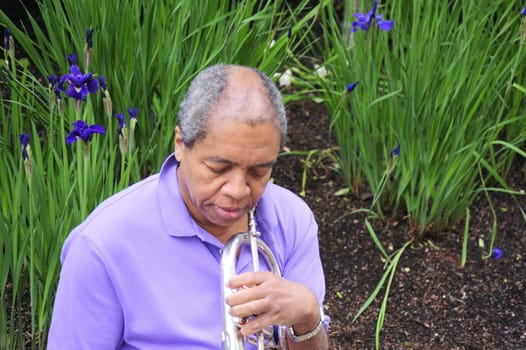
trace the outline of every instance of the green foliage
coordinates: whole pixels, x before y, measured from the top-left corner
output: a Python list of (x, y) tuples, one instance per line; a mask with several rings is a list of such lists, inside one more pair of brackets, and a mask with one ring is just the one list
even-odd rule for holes
[[(0, 347), (14, 349), (23, 347), (25, 336), (22, 330), (26, 329), (29, 320), (31, 327), (32, 348), (43, 347), (60, 266), (60, 252), (65, 235), (101, 200), (139, 178), (135, 158), (116, 160), (118, 151), (116, 137), (110, 134), (104, 139), (94, 138), (89, 144), (79, 143), (66, 146), (65, 135), (71, 128), (65, 123), (65, 119), (56, 109), (50, 109), (47, 89), (28, 71), (27, 66), (19, 66), (15, 63), (12, 70), (2, 70), (1, 74), (9, 97), (2, 101), (0, 107), (1, 142), (0, 155), (1, 162), (6, 165), (0, 170), (3, 180), (0, 187), (1, 207), (0, 244), (2, 248), (0, 278), (2, 294), (0, 309), (5, 310), (0, 317), (0, 325), (7, 330), (0, 339)], [(28, 158), (23, 160), (18, 134), (29, 133)], [(92, 104), (88, 99), (77, 118), (89, 119), (92, 114)], [(76, 116), (74, 103), (65, 103), (66, 112)], [(123, 172), (117, 173), (114, 166), (119, 162), (127, 162)], [(31, 307), (31, 320), (26, 319), (27, 304)]]
[[(374, 290), (360, 308), (353, 318), (352, 322), (355, 322), (361, 315), (374, 301), (378, 296), (384, 287), (385, 288), (384, 293), (380, 307), (375, 330), (375, 349), (381, 349), (381, 338), (380, 336), (387, 310), (388, 297), (390, 293), (392, 284), (400, 259), (405, 251), (412, 243), (412, 241), (407, 241), (402, 247), (398, 249), (390, 256), (386, 256), (386, 262), (383, 275)], [(371, 233), (375, 236), (377, 234)]]
[[(496, 190), (516, 195), (525, 195), (509, 190), (504, 179), (515, 156), (524, 156), (526, 121), (523, 96), (516, 92), (526, 92), (519, 83), (512, 83), (524, 77), (524, 42), (526, 30), (526, 20), (520, 16), (520, 9), (507, 1), (488, 1), (436, 2), (392, 0), (376, 10), (396, 22), (392, 31), (385, 32), (376, 26), (374, 18), (367, 31), (349, 32), (352, 25), (349, 15), (354, 12), (367, 13), (370, 9), (354, 8), (358, 2), (348, 1), (342, 25), (330, 6), (322, 16), (325, 46), (321, 49), (327, 54), (329, 79), (322, 80), (324, 99), (332, 117), (331, 128), (338, 142), (337, 152), (342, 175), (350, 192), (357, 194), (366, 187), (373, 191), (373, 201), (370, 209), (356, 210), (368, 213), (365, 224), (369, 234), (385, 261), (384, 273), (374, 290), (355, 315), (353, 322), (374, 302), (383, 289), (384, 293), (379, 310), (375, 334), (375, 348), (381, 349), (380, 336), (386, 314), (388, 297), (400, 258), (414, 240), (421, 240), (429, 229), (439, 230), (464, 216), (465, 222), (460, 261), (461, 267), (466, 263), (470, 220), (470, 205), (479, 192), (485, 192), (494, 217), (488, 258), (494, 246), (496, 234), (496, 214), (487, 191)], [(391, 255), (387, 253), (368, 219), (384, 217), (383, 211), (405, 209), (417, 234)], [(486, 186), (489, 181), (500, 184), (499, 189)], [(354, 81), (360, 82), (351, 92), (347, 87)]]
[[(511, 87), (514, 80), (523, 80), (525, 75), (524, 24), (521, 20), (520, 9), (509, 1), (475, 1), (449, 2), (447, 6), (440, 2), (391, 0), (381, 3), (376, 13), (396, 21), (390, 32), (381, 31), (373, 22), (368, 31), (343, 32), (335, 13), (329, 6), (323, 16), (324, 40), (330, 78), (323, 82), (325, 101), (332, 117), (332, 128), (338, 142), (338, 154), (342, 175), (351, 192), (356, 194), (368, 187), (375, 194), (384, 186), (379, 179), (389, 160), (391, 151), (400, 143), (400, 159), (376, 208), (378, 212), (401, 209), (406, 211), (415, 230), (421, 236), (428, 230), (438, 230), (460, 219), (473, 200), (481, 183), (477, 169), (481, 161), (504, 177), (515, 154), (506, 147), (496, 147), (495, 141), (502, 140), (519, 147), (524, 144), (526, 125), (523, 97)], [(346, 85), (359, 80), (358, 86), (350, 93), (346, 93)], [(363, 7), (355, 11), (368, 13), (370, 2), (362, 2)]]
[[(308, 1), (302, 1), (293, 9), (288, 9), (286, 1), (261, 2), (252, 0), (226, 1), (106, 1), (76, 1), (42, 0), (39, 5), (43, 28), (30, 16), (32, 36), (14, 26), (10, 19), (0, 12), (0, 21), (12, 30), (16, 42), (28, 55), (41, 76), (65, 74), (68, 68), (66, 57), (71, 53), (78, 54), (80, 68), (105, 76), (114, 105), (120, 108), (137, 107), (141, 112), (141, 118), (138, 122), (137, 137), (143, 174), (157, 168), (164, 159), (164, 155), (172, 149), (171, 131), (177, 120), (177, 108), (194, 74), (206, 66), (220, 62), (235, 63), (258, 67), (271, 76), (293, 59), (292, 54), (304, 40), (317, 13), (317, 9), (308, 9)], [(88, 28), (93, 28), (93, 58), (89, 66), (82, 64), (85, 45), (85, 33)], [(95, 107), (95, 122), (103, 123), (102, 106), (98, 103)], [(287, 34), (289, 30), (294, 34), (289, 38)]]
[[(173, 148), (172, 136), (177, 120), (177, 108), (190, 81), (197, 72), (206, 66), (219, 62), (236, 63), (258, 67), (270, 76), (300, 59), (301, 51), (309, 47), (306, 36), (318, 12), (318, 8), (309, 8), (306, 0), (291, 10), (285, 1), (264, 2), (244, 0), (228, 2), (174, 1), (76, 1), (42, 0), (38, 4), (43, 24), (42, 28), (30, 15), (31, 27), (28, 31), (16, 27), (6, 15), (0, 11), (0, 25), (11, 29), (14, 37), (12, 44), (21, 47), (27, 58), (17, 60), (11, 52), (4, 50), (4, 62), (0, 68), (2, 95), (0, 104), (0, 250), (0, 349), (44, 349), (60, 266), (60, 253), (64, 239), (73, 227), (81, 222), (95, 206), (104, 199), (155, 171)], [(92, 72), (95, 78), (104, 76), (108, 85), (108, 91), (89, 95), (84, 103), (63, 95), (59, 100), (46, 79), (49, 75), (67, 75), (70, 66), (66, 57), (75, 53), (81, 73)], [(106, 134), (94, 134), (91, 140), (65, 144), (66, 137), (73, 128), (72, 123), (80, 119), (89, 125), (98, 124), (105, 128)], [(117, 134), (118, 121), (113, 116), (133, 107), (138, 107), (137, 124), (130, 122)], [(91, 58), (86, 62), (85, 30), (94, 28)], [(23, 158), (19, 134), (30, 133), (27, 160)], [(297, 98), (286, 94), (285, 100)]]
[[(172, 137), (179, 104), (194, 74), (212, 63), (225, 62), (255, 66), (276, 79), (287, 67), (294, 75), (294, 87), (284, 89), (286, 102), (320, 93), (332, 119), (329, 132), (339, 144), (335, 150), (290, 151), (283, 154), (305, 156), (301, 190), (303, 195), (311, 168), (325, 160), (335, 161), (347, 187), (338, 194), (372, 191), (374, 200), (367, 212), (366, 229), (386, 261), (385, 273), (371, 296), (357, 313), (357, 318), (385, 288), (376, 331), (377, 348), (387, 306), (387, 299), (400, 257), (413, 241), (421, 239), (427, 230), (442, 228), (467, 215), (460, 264), (467, 260), (470, 205), (476, 194), (499, 190), (511, 194), (504, 180), (514, 157), (525, 157), (526, 117), (524, 108), (526, 19), (511, 1), (474, 0), (442, 2), (393, 0), (382, 2), (376, 12), (396, 21), (391, 31), (382, 31), (373, 23), (367, 31), (350, 32), (353, 12), (368, 13), (372, 1), (346, 1), (342, 25), (332, 0), (324, 0), (313, 8), (304, 0), (290, 8), (286, 0), (185, 1), (104, 1), (42, 0), (38, 2), (42, 26), (29, 15), (30, 29), (18, 28), (0, 10), (0, 25), (11, 29), (16, 43), (28, 58), (15, 60), (14, 50), (6, 51), (0, 72), (2, 95), (0, 102), (0, 307), (0, 348), (25, 349), (27, 336), (22, 333), (30, 322), (30, 348), (44, 348), (60, 264), (60, 252), (64, 238), (100, 201), (157, 169), (173, 147)], [(105, 77), (109, 87), (104, 99), (89, 95), (86, 102), (78, 103), (70, 99), (57, 100), (45, 77), (68, 73), (67, 55), (76, 53), (81, 71)], [(405, 210), (417, 234), (389, 256), (369, 220)], [(64, 144), (73, 122), (78, 119), (105, 127), (106, 135), (95, 135), (89, 143)], [(137, 126), (128, 125), (120, 137), (114, 115), (132, 107), (139, 109)], [(310, 30), (319, 18), (323, 33), (316, 57), (311, 49), (316, 40)], [(23, 160), (18, 134), (30, 133), (29, 159)], [(94, 28), (91, 60), (85, 61), (85, 31)], [(329, 75), (318, 78), (309, 64), (319, 62)], [(489, 252), (493, 247), (497, 227), (494, 219)], [(359, 84), (350, 93), (346, 87), (357, 80)], [(30, 321), (24, 314), (30, 301)]]

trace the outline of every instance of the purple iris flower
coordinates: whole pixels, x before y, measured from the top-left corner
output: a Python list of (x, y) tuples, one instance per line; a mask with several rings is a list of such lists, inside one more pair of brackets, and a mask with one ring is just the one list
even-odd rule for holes
[(394, 24), (394, 20), (383, 20), (383, 15), (377, 15), (375, 19), (375, 21), (377, 25), (381, 30), (386, 31), (390, 31), (392, 28)]
[(97, 79), (93, 78), (91, 72), (82, 75), (82, 73), (77, 65), (74, 64), (70, 66), (70, 71), (67, 78), (70, 83), (68, 92), (68, 96), (79, 100), (85, 101), (88, 94), (91, 93), (95, 93), (98, 89), (98, 84)]
[(360, 13), (358, 12), (353, 15), (358, 19), (352, 23), (352, 27), (351, 32), (356, 32), (357, 31), (357, 27), (359, 27), (366, 32), (369, 28), (373, 18), (376, 12), (378, 2), (375, 0), (373, 3), (373, 7), (369, 13), (365, 14)]
[(522, 16), (526, 16), (526, 6), (522, 9), (521, 14)]
[(118, 132), (119, 135), (122, 135), (122, 129), (127, 126), (126, 125), (123, 113), (116, 113), (115, 116), (115, 118), (119, 121)]
[(68, 54), (67, 59), (70, 65), (76, 65), (77, 59), (76, 55), (74, 54)]
[(92, 35), (94, 31), (94, 29), (88, 29), (86, 30), (85, 39), (86, 45), (88, 50), (91, 49), (92, 49), (93, 43), (92, 39)]
[(378, 27), (382, 30), (386, 31), (390, 31), (394, 24), (394, 20), (383, 20), (383, 15), (376, 15), (377, 8), (378, 4), (378, 0), (374, 0), (372, 10), (366, 14), (363, 14), (358, 12), (354, 14), (357, 20), (352, 23), (352, 27), (351, 31), (356, 32), (359, 28), (364, 31), (368, 31), (373, 20), (373, 18)]
[(11, 32), (9, 28), (5, 28), (4, 33), (4, 47), (7, 52), (10, 48)]
[(27, 148), (29, 143), (30, 135), (29, 133), (19, 134), (19, 139), (21, 143), (22, 147), (22, 156), (24, 161), (29, 160), (29, 156), (27, 150)]
[(54, 88), (58, 83), (60, 79), (58, 76), (52, 75), (48, 75), (49, 87)]
[(65, 76), (61, 76), (49, 75), (48, 78), (50, 90), (51, 88), (54, 92), (56, 97), (60, 99), (62, 93), (66, 93), (66, 91), (63, 85), (67, 79), (67, 75)]
[(107, 90), (107, 84), (104, 76), (99, 76), (98, 79), (99, 84), (102, 90), (105, 91)]
[(497, 247), (493, 248), (491, 256), (495, 259), (498, 260), (502, 258), (503, 256), (503, 252), (501, 248), (500, 247)]
[(137, 113), (138, 115), (139, 109), (137, 108), (129, 108), (127, 109), (130, 120), (138, 118), (137, 117)]
[(352, 83), (347, 85), (346, 87), (346, 91), (350, 93), (351, 92), (355, 89), (359, 82), (360, 81), (356, 81)]
[(106, 133), (105, 129), (101, 126), (96, 124), (88, 125), (85, 121), (81, 120), (77, 120), (77, 121), (73, 123), (74, 128), (66, 137), (66, 144), (70, 144), (76, 142), (78, 138), (82, 139), (85, 143), (90, 142), (94, 134), (98, 133), (100, 134), (104, 134)]
[(390, 158), (394, 157), (398, 157), (400, 154), (400, 144), (398, 144), (393, 150), (390, 154)]

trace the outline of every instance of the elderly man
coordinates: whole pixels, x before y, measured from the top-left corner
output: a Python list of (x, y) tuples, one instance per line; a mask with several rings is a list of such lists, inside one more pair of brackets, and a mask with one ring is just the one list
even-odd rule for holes
[[(297, 195), (268, 181), (286, 134), (286, 117), (280, 94), (272, 82), (260, 71), (248, 67), (220, 64), (204, 69), (194, 79), (180, 107), (179, 124), (175, 129), (175, 152), (167, 158), (159, 174), (153, 175), (104, 201), (69, 236), (64, 245), (62, 256), (62, 267), (47, 349), (221, 349), (224, 336), (222, 311), (226, 302), (230, 314), (248, 321), (239, 325), (240, 334), (247, 337), (271, 325), (289, 325), (285, 340), (289, 349), (328, 349), (327, 331), (328, 317), (324, 316), (322, 307), (325, 290), (324, 276), (319, 254), (316, 222), (310, 209)], [(225, 298), (221, 294), (221, 255), (226, 242), (237, 233), (249, 231), (249, 213), (253, 213), (255, 227), (274, 254), (282, 273), (282, 278), (271, 272), (263, 258), (258, 272), (252, 271), (250, 249), (241, 249), (237, 263), (237, 274), (224, 283), (234, 292)], [(245, 349), (254, 349), (254, 345), (247, 343)]]

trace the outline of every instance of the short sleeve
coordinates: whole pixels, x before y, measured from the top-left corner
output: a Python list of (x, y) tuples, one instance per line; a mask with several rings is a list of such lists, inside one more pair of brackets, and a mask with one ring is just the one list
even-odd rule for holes
[(118, 349), (122, 343), (123, 325), (123, 317), (121, 308), (103, 259), (93, 243), (87, 238), (81, 235), (69, 238), (64, 246), (62, 257), (63, 263), (56, 295), (51, 326), (48, 338), (48, 350), (63, 349)]
[(300, 221), (296, 221), (294, 229), (297, 233), (294, 242), (294, 248), (286, 260), (283, 274), (285, 278), (301, 283), (309, 287), (317, 297), (321, 307), (323, 302), (325, 293), (325, 281), (322, 263), (320, 257), (318, 238), (318, 226), (311, 212), (307, 211), (308, 215)]

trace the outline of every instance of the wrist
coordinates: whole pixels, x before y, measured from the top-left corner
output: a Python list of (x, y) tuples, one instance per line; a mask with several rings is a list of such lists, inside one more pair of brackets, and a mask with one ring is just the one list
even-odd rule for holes
[(315, 318), (310, 319), (309, 321), (295, 324), (290, 326), (293, 330), (295, 335), (302, 335), (311, 331), (318, 326), (318, 325), (320, 321), (320, 316), (318, 311)]
[(293, 342), (300, 342), (308, 340), (316, 336), (324, 327), (324, 318), (323, 309), (320, 307), (319, 313), (316, 314), (315, 323), (312, 321), (293, 325), (289, 327), (289, 334)]

